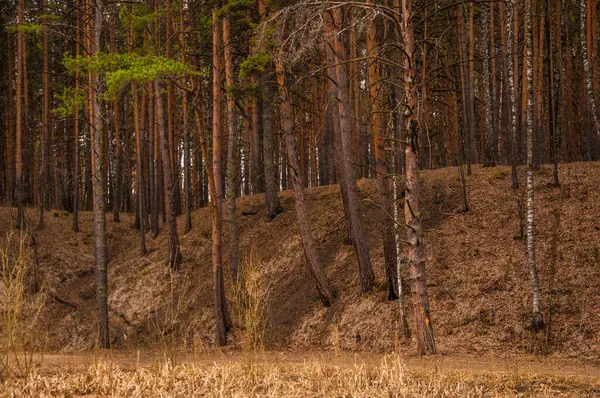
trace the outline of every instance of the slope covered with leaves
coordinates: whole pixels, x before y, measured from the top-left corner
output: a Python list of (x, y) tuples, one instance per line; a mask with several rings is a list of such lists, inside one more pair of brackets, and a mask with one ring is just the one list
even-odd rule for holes
[[(444, 354), (489, 353), (500, 355), (521, 352), (547, 352), (559, 357), (577, 357), (592, 360), (600, 356), (600, 308), (600, 218), (599, 163), (561, 164), (563, 206), (558, 219), (560, 189), (552, 186), (552, 168), (545, 166), (536, 173), (536, 236), (544, 315), (550, 334), (533, 336), (528, 329), (530, 302), (529, 279), (525, 261), (525, 242), (520, 236), (519, 195), (510, 189), (510, 169), (502, 167), (492, 168), (474, 167), (473, 176), (468, 180), (469, 212), (462, 212), (461, 188), (456, 167), (422, 172), (428, 281), (434, 326), (439, 350)], [(360, 180), (362, 206), (376, 277), (376, 291), (361, 297), (357, 263), (352, 247), (344, 244), (344, 220), (338, 185), (306, 189), (313, 232), (327, 273), (340, 295), (336, 303), (327, 309), (322, 306), (304, 264), (291, 191), (279, 192), (285, 211), (269, 224), (263, 221), (262, 195), (240, 198), (241, 253), (259, 268), (259, 281), (267, 296), (265, 307), (268, 322), (262, 338), (267, 349), (328, 349), (386, 351), (399, 347), (412, 352), (412, 340), (402, 337), (398, 302), (386, 302), (382, 250), (378, 224), (377, 192), (373, 180)], [(149, 254), (139, 256), (139, 235), (133, 227), (133, 216), (123, 215), (120, 224), (107, 215), (110, 259), (109, 270), (109, 297), (111, 332), (114, 347), (129, 348), (185, 347), (188, 351), (214, 344), (210, 209), (206, 208), (193, 213), (193, 230), (180, 238), (184, 260), (179, 273), (171, 274), (165, 265), (167, 234), (163, 228), (157, 239), (148, 238)], [(52, 210), (43, 230), (33, 230), (37, 247), (32, 256), (45, 280), (49, 295), (44, 315), (47, 334), (47, 349), (73, 351), (94, 348), (96, 327), (91, 213), (81, 213), (80, 233), (72, 233), (69, 213)], [(231, 347), (239, 347), (243, 336), (234, 303), (229, 303), (235, 328), (229, 335)], [(0, 207), (0, 231), (7, 231), (17, 211)], [(37, 211), (27, 210), (29, 226), (36, 226)], [(233, 288), (226, 263), (227, 295), (233, 298)], [(406, 308), (410, 316), (410, 297), (407, 293)], [(227, 239), (225, 235), (225, 259), (227, 255)]]

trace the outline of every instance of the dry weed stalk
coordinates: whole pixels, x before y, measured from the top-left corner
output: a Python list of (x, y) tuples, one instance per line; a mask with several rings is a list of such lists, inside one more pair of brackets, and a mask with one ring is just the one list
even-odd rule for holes
[(152, 325), (162, 347), (165, 357), (166, 363), (173, 363), (175, 360), (180, 332), (180, 320), (183, 310), (183, 300), (190, 286), (187, 276), (175, 291), (176, 275), (172, 270), (169, 270), (169, 285), (168, 300), (162, 307), (156, 306), (154, 310), (154, 315), (151, 320)]
[(42, 342), (42, 335), (38, 329), (39, 325), (40, 315), (44, 306), (45, 296), (43, 287), (39, 289), (35, 280), (28, 284), (28, 280), (37, 277), (31, 274), (34, 270), (30, 263), (30, 255), (26, 235), (17, 236), (13, 232), (9, 232), (0, 247), (0, 272), (1, 276), (0, 287), (0, 381), (30, 375), (33, 369), (33, 354), (40, 346)]
[(252, 246), (242, 266), (240, 278), (242, 282), (236, 284), (236, 290), (234, 296), (234, 303), (238, 316), (238, 324), (243, 328), (242, 345), (242, 349), (254, 352), (263, 349), (263, 334), (267, 321), (267, 305), (269, 297), (270, 287), (270, 283), (266, 283), (261, 279), (259, 265), (256, 259), (255, 250)]

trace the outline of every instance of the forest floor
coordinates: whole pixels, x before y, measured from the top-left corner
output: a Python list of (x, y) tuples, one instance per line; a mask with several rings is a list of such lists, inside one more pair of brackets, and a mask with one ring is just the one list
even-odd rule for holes
[[(560, 164), (561, 189), (552, 185), (552, 166), (543, 166), (536, 174), (536, 240), (545, 330), (537, 334), (528, 330), (531, 301), (525, 242), (521, 233), (523, 190), (512, 191), (509, 167), (475, 168), (467, 181), (470, 211), (462, 211), (461, 186), (457, 167), (421, 172), (429, 296), (439, 356), (459, 369), (461, 360), (478, 370), (481, 357), (503, 368), (532, 356), (541, 365), (598, 366), (600, 362), (600, 212), (600, 163)], [(408, 359), (415, 349), (413, 340), (403, 334), (399, 320), (400, 304), (385, 300), (385, 281), (375, 181), (363, 179), (357, 182), (363, 199), (361, 204), (376, 280), (374, 292), (362, 297), (360, 292), (357, 263), (352, 247), (344, 245), (343, 209), (337, 185), (306, 189), (311, 225), (326, 272), (338, 291), (338, 301), (328, 309), (322, 306), (304, 264), (291, 190), (278, 194), (285, 211), (269, 224), (264, 222), (263, 194), (239, 198), (242, 261), (256, 264), (264, 300), (265, 327), (260, 336), (266, 351), (290, 353), (301, 358), (302, 352), (355, 353), (359, 356), (398, 352)], [(183, 235), (183, 217), (178, 218), (183, 262), (179, 273), (170, 273), (165, 265), (167, 234), (164, 227), (157, 238), (147, 237), (148, 255), (139, 256), (139, 234), (134, 228), (132, 214), (122, 214), (120, 223), (112, 222), (112, 214), (107, 214), (109, 265), (109, 300), (112, 347), (121, 352), (152, 351), (210, 352), (215, 345), (212, 297), (210, 209), (193, 211), (193, 230)], [(36, 250), (32, 255), (48, 295), (40, 329), (46, 352), (87, 352), (96, 345), (96, 330), (92, 220), (91, 212), (80, 212), (80, 232), (73, 233), (71, 213), (55, 210), (47, 212), (45, 229), (36, 231), (38, 209), (27, 209), (27, 221), (36, 239)], [(234, 297), (228, 264), (225, 260), (227, 293), (234, 326), (228, 337), (231, 356), (240, 352), (245, 343), (245, 333)], [(15, 208), (0, 207), (0, 235), (10, 230), (16, 215)], [(520, 167), (519, 179), (524, 186), (524, 173)], [(417, 362), (407, 359), (409, 370)], [(225, 259), (228, 245), (225, 231)]]

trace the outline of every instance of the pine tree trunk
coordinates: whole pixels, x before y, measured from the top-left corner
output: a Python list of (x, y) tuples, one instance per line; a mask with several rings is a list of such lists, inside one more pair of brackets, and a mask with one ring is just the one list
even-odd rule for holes
[(325, 16), (326, 29), (332, 34), (333, 54), (332, 59), (336, 74), (339, 117), (339, 121), (332, 121), (340, 124), (339, 135), (333, 139), (338, 140), (341, 155), (340, 180), (344, 179), (347, 188), (346, 193), (353, 241), (358, 261), (361, 289), (364, 294), (371, 291), (374, 278), (370, 258), (366, 234), (360, 213), (359, 194), (352, 164), (351, 119), (351, 115), (348, 94), (348, 82), (346, 70), (346, 66), (340, 56), (346, 53), (337, 29), (341, 29), (342, 17), (341, 9), (337, 8), (333, 16)]
[(8, 120), (7, 126), (8, 128), (6, 136), (6, 157), (5, 161), (6, 179), (6, 199), (8, 206), (13, 204), (15, 185), (15, 136), (16, 134), (14, 120), (15, 115), (13, 110), (14, 98), (13, 79), (14, 81), (14, 50), (12, 44), (13, 41), (10, 33), (7, 30), (8, 84), (8, 112), (7, 116)]
[[(74, 124), (73, 137), (73, 205), (73, 221), (72, 228), (74, 232), (79, 232), (78, 214), (79, 208), (80, 174), (80, 149), (79, 145), (80, 113), (79, 104), (75, 104)], [(79, 56), (80, 40), (81, 35), (80, 30), (80, 15), (78, 11), (76, 13), (76, 34), (75, 55), (76, 59)], [(79, 85), (80, 75), (78, 69), (75, 74), (75, 87), (76, 93), (79, 89)], [(79, 9), (79, 0), (75, 0), (75, 4), (76, 8)]]
[(16, 160), (16, 175), (15, 173), (16, 185), (17, 215), (17, 226), (23, 230), (25, 227), (25, 218), (23, 204), (24, 189), (23, 184), (23, 95), (23, 77), (25, 73), (24, 69), (23, 60), (25, 56), (24, 39), (24, 33), (22, 29), (24, 22), (24, 0), (19, 0), (18, 9), (18, 22), (17, 45), (17, 73), (16, 96), (16, 146), (15, 150)]
[(235, 100), (233, 92), (234, 86), (232, 46), (231, 41), (231, 24), (230, 17), (227, 13), (223, 18), (223, 40), (225, 64), (227, 104), (228, 143), (227, 174), (227, 198), (229, 218), (229, 228), (230, 236), (229, 240), (230, 252), (230, 265), (233, 279), (237, 280), (238, 276), (239, 254), (239, 236), (236, 205), (238, 165), (238, 148), (237, 144), (238, 138), (236, 124)]
[[(38, 226), (39, 230), (44, 227), (44, 212), (46, 205), (46, 200), (48, 192), (49, 166), (48, 156), (49, 152), (49, 75), (48, 52), (48, 36), (47, 27), (45, 27), (43, 35), (43, 50), (44, 54), (43, 67), (43, 73), (42, 82), (43, 86), (42, 137), (42, 142), (41, 149), (42, 153), (41, 166), (40, 200), (40, 216)], [(43, 0), (43, 7), (42, 12), (46, 14), (46, 0)]]
[(413, 289), (413, 297), (414, 319), (417, 342), (417, 350), (419, 355), (436, 354), (436, 347), (430, 315), (427, 288), (422, 223), (419, 205), (420, 195), (420, 188), (418, 158), (418, 132), (417, 109), (418, 105), (416, 71), (416, 63), (412, 7), (412, 0), (402, 0), (402, 10), (401, 31), (404, 43), (405, 54), (404, 63), (404, 79), (406, 102), (407, 109), (405, 113), (406, 133), (406, 147), (405, 151), (406, 167), (406, 187), (404, 208), (406, 225), (406, 236), (408, 244), (408, 253), (409, 271)]
[[(276, 175), (277, 167), (274, 162), (274, 129), (273, 108), (276, 104), (275, 100), (270, 101), (266, 100), (263, 103), (263, 152), (265, 175), (265, 207), (266, 211), (265, 218), (266, 223), (272, 221), (277, 215), (283, 211), (278, 198), (278, 188), (276, 184)], [(276, 98), (276, 89), (265, 82), (263, 85), (265, 92), (264, 98)]]
[[(252, 194), (257, 194), (264, 191), (263, 184), (263, 174), (261, 158), (261, 140), (260, 127), (259, 96), (258, 92), (251, 96), (251, 102), (252, 145), (251, 162), (251, 166), (250, 170), (252, 185)], [(253, 72), (251, 76), (251, 83), (255, 88), (259, 82), (258, 72)]]
[(324, 305), (328, 306), (332, 304), (336, 295), (333, 287), (329, 281), (323, 268), (317, 256), (316, 244), (313, 237), (310, 227), (307, 207), (305, 201), (304, 193), (299, 173), (299, 162), (295, 139), (292, 126), (293, 120), (291, 97), (286, 81), (285, 72), (280, 60), (276, 59), (277, 80), (279, 85), (281, 104), (281, 114), (282, 130), (285, 135), (289, 166), (291, 170), (291, 176), (294, 194), (296, 210), (301, 239), (304, 250), (305, 258), (309, 272), (314, 280), (317, 290)]
[(138, 98), (138, 89), (134, 83), (132, 86), (132, 102), (134, 117), (134, 127), (136, 138), (136, 155), (137, 199), (137, 204), (139, 221), (140, 237), (140, 253), (143, 257), (146, 253), (145, 236), (145, 228), (146, 220), (144, 194), (143, 171), (143, 164), (142, 133), (140, 127), (140, 120)]
[[(388, 177), (389, 173), (385, 149), (387, 137), (384, 136), (380, 112), (380, 104), (384, 95), (383, 87), (380, 83), (379, 66), (375, 57), (370, 61), (368, 70), (370, 83), (369, 90), (371, 109), (371, 131), (375, 138), (375, 154), (377, 178), (377, 185), (380, 202), (380, 209), (379, 216), (383, 245), (388, 292), (387, 297), (389, 301), (398, 298), (396, 245), (394, 235), (394, 221), (392, 217), (393, 213)], [(367, 29), (367, 53), (371, 58), (376, 56), (376, 40), (377, 30), (376, 23), (371, 23)], [(372, 0), (367, 3), (373, 4)]]
[[(89, 70), (90, 90), (96, 90), (92, 103), (93, 124), (92, 131), (92, 158), (93, 180), (93, 213), (94, 219), (93, 223), (96, 265), (96, 295), (99, 320), (99, 347), (105, 349), (110, 348), (108, 313), (108, 279), (107, 270), (109, 260), (107, 250), (105, 209), (104, 174), (102, 158), (103, 144), (103, 119), (101, 113), (100, 97), (103, 91), (97, 72)], [(103, 21), (103, 0), (96, 0), (94, 23), (91, 54), (96, 56), (100, 51), (100, 43)]]
[[(185, 225), (184, 232), (186, 233), (190, 231), (192, 227), (191, 210), (192, 212), (192, 194), (191, 169), (190, 165), (191, 161), (190, 147), (191, 141), (188, 117), (188, 94), (185, 89), (181, 91), (182, 101), (182, 122), (184, 138), (184, 184), (185, 206)], [(181, 61), (185, 66), (186, 62), (186, 48), (185, 33), (184, 12), (184, 8), (180, 6), (180, 33)], [(187, 75), (184, 82), (187, 90)]]
[(168, 263), (173, 270), (177, 270), (181, 261), (181, 256), (179, 239), (177, 229), (174, 182), (172, 178), (171, 163), (170, 159), (168, 138), (165, 133), (164, 125), (163, 100), (162, 101), (161, 86), (159, 81), (155, 80), (154, 83), (156, 114), (161, 152), (163, 171), (163, 179), (165, 198), (165, 214), (167, 219), (169, 232)]
[(474, 160), (474, 142), (475, 122), (474, 103), (473, 76), (471, 76), (471, 63), (469, 53), (470, 46), (465, 33), (464, 18), (462, 5), (458, 5), (456, 9), (456, 16), (458, 23), (458, 32), (461, 60), (462, 80), (463, 102), (464, 117), (465, 123), (464, 127), (465, 143), (465, 158), (467, 166), (467, 174), (471, 176), (471, 165)]
[[(209, 174), (210, 189), (213, 206), (213, 231), (212, 235), (213, 243), (213, 284), (215, 296), (215, 316), (217, 339), (220, 346), (227, 343), (226, 334), (229, 326), (224, 287), (224, 280), (222, 260), (222, 204), (223, 200), (222, 145), (221, 104), (221, 58), (219, 51), (221, 45), (219, 17), (217, 15), (217, 9), (212, 9), (213, 31), (213, 80), (212, 84), (213, 96), (213, 149), (211, 178)], [(208, 150), (203, 155), (208, 159)], [(208, 167), (209, 163), (207, 161), (207, 175), (209, 172)]]
[(600, 104), (597, 103), (597, 99), (594, 90), (594, 72), (592, 68), (595, 62), (594, 55), (592, 49), (592, 29), (591, 22), (596, 23), (598, 21), (591, 21), (587, 16), (592, 14), (592, 9), (588, 7), (588, 0), (581, 0), (580, 13), (580, 25), (581, 47), (581, 52), (586, 92), (588, 99), (583, 102), (589, 104), (590, 113), (591, 113), (594, 125), (594, 131), (597, 138), (600, 138)]

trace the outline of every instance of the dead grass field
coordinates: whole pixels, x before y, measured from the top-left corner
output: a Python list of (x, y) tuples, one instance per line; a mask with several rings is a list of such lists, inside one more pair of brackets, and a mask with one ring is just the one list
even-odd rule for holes
[(449, 360), (437, 357), (426, 359), (401, 359), (397, 356), (355, 356), (344, 354), (331, 358), (315, 355), (303, 355), (287, 353), (239, 354), (204, 354), (181, 357), (172, 362), (157, 355), (126, 355), (121, 353), (97, 355), (88, 353), (69, 356), (50, 355), (43, 366), (27, 379), (17, 379), (5, 384), (0, 397), (266, 397), (583, 397), (596, 397), (600, 395), (599, 369), (576, 366), (558, 366), (520, 360), (512, 362), (469, 359), (465, 358)]

